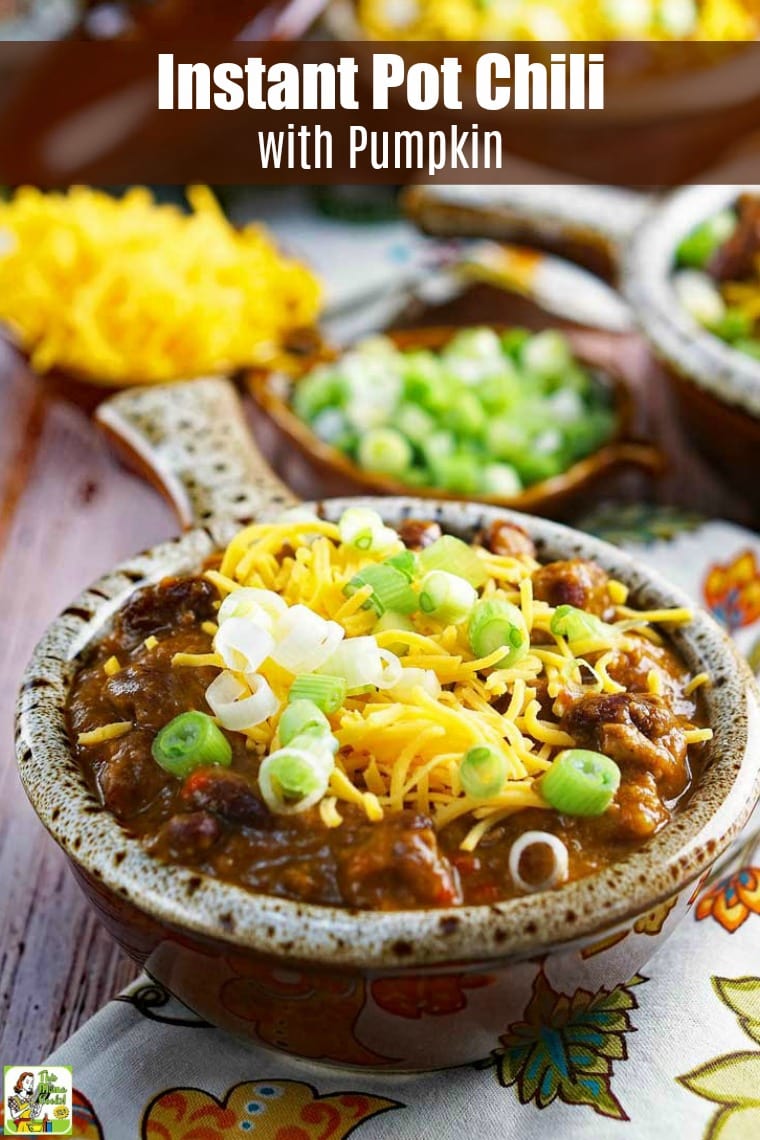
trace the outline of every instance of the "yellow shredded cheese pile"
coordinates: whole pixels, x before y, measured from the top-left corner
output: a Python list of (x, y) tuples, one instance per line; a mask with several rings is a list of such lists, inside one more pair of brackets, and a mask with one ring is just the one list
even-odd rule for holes
[[(504, 653), (503, 648), (485, 658), (473, 659), (464, 624), (443, 627), (420, 611), (412, 617), (413, 630), (386, 630), (375, 635), (378, 645), (400, 655), (403, 666), (433, 670), (443, 688), (437, 699), (418, 686), (401, 699), (381, 690), (349, 697), (329, 721), (340, 746), (327, 795), (320, 804), (321, 818), (328, 827), (341, 825), (340, 804), (353, 803), (373, 821), (409, 806), (430, 814), (439, 829), (458, 817), (470, 815), (473, 824), (462, 845), (471, 850), (494, 824), (523, 807), (546, 807), (535, 780), (550, 767), (556, 753), (576, 742), (557, 725), (543, 720), (536, 690), (539, 678), (553, 699), (563, 693), (616, 692), (623, 690), (607, 671), (616, 653), (632, 646), (632, 633), (662, 643), (650, 622), (684, 623), (692, 619), (689, 610), (639, 612), (625, 607), (626, 587), (613, 582), (610, 591), (619, 601), (616, 620), (604, 637), (573, 644), (549, 631), (554, 608), (533, 596), (532, 575), (539, 564), (529, 557), (498, 556), (479, 546), (473, 547), (488, 576), (480, 596), (505, 599), (520, 608), (530, 634), (542, 631), (540, 641), (512, 668), (496, 668)], [(338, 525), (317, 520), (253, 525), (240, 532), (229, 545), (218, 568), (205, 574), (224, 597), (243, 586), (276, 591), (289, 605), (304, 604), (321, 617), (340, 623), (349, 638), (370, 634), (378, 621), (374, 612), (364, 606), (372, 587), (364, 587), (348, 598), (343, 588), (358, 571), (392, 553), (370, 554), (341, 543)], [(501, 792), (486, 801), (465, 794), (459, 780), (459, 765), (468, 748), (488, 743), (506, 757), (508, 777)], [(280, 703), (280, 712), (245, 732), (249, 747), (263, 756), (278, 746), (277, 725), (294, 677), (270, 659), (259, 668)], [(175, 666), (224, 665), (216, 653), (175, 655)], [(709, 730), (693, 729), (690, 741), (709, 739)], [(691, 681), (694, 689), (708, 680), (703, 673)]]
[(8, 202), (0, 202), (0, 315), (29, 354), (33, 369), (43, 373), (55, 368), (84, 380), (103, 385), (159, 382), (277, 362), (282, 356), (284, 339), (291, 330), (313, 326), (319, 310), (320, 286), (310, 270), (282, 255), (262, 226), (232, 227), (206, 187), (192, 187), (187, 193), (191, 214), (171, 205), (156, 205), (148, 189), (134, 188), (119, 199), (89, 187), (74, 187), (66, 193), (45, 193), (29, 187), (19, 189)]
[(659, 4), (628, 4), (621, 0), (517, 0), (506, 3), (477, 0), (358, 0), (358, 14), (361, 25), (370, 36), (377, 39), (454, 40), (531, 40), (535, 41), (592, 40), (752, 40), (758, 35), (757, 8), (747, 0), (698, 0), (693, 6), (674, 0), (660, 0)]

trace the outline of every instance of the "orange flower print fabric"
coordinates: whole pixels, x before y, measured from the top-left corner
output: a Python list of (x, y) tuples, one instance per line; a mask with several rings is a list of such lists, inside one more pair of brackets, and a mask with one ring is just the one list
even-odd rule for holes
[(199, 1088), (174, 1088), (163, 1091), (146, 1108), (142, 1121), (141, 1140), (229, 1140), (230, 1136), (243, 1137), (249, 1134), (257, 1140), (341, 1140), (352, 1135), (370, 1118), (384, 1112), (403, 1107), (399, 1102), (358, 1092), (342, 1092), (321, 1096), (314, 1087), (304, 1082), (274, 1080), (241, 1083), (230, 1088), (221, 1100)]
[(745, 550), (728, 563), (713, 565), (708, 572), (704, 584), (704, 595), (707, 605), (715, 617), (732, 631), (751, 624), (760, 618), (760, 572), (754, 552)]
[(697, 903), (695, 914), (697, 921), (711, 918), (720, 924), (728, 933), (733, 933), (747, 921), (751, 914), (760, 914), (760, 867), (750, 865), (741, 868), (736, 872), (721, 879), (704, 893)]

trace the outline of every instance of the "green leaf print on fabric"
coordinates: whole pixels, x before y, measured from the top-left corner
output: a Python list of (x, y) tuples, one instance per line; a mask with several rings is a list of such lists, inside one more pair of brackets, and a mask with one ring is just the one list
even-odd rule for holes
[[(756, 1140), (760, 1133), (760, 1051), (737, 1051), (720, 1056), (675, 1079), (695, 1094), (721, 1106), (708, 1125), (704, 1140)], [(740, 1027), (751, 1040), (760, 1044), (760, 978), (748, 977), (733, 979), (713, 977), (712, 984), (720, 1000), (736, 1015)]]
[(638, 1007), (631, 988), (647, 980), (640, 975), (613, 991), (603, 989), (594, 994), (581, 989), (569, 996), (554, 990), (541, 970), (534, 981), (532, 996), (524, 1012), (524, 1020), (511, 1025), (500, 1039), (502, 1047), (493, 1051), (491, 1057), (478, 1067), (496, 1066), (500, 1083), (505, 1087), (515, 1086), (521, 1104), (532, 1102), (539, 1108), (545, 1108), (557, 1098), (569, 1105), (587, 1106), (599, 1114), (626, 1121), (628, 1116), (611, 1089), (613, 1062), (627, 1059), (626, 1034), (634, 1031), (628, 1012)]

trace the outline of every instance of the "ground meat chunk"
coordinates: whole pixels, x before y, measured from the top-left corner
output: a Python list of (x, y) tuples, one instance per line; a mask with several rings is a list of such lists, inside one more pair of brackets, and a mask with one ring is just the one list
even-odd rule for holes
[(755, 272), (755, 259), (760, 250), (760, 196), (746, 194), (740, 198), (738, 206), (739, 221), (733, 233), (714, 254), (708, 266), (711, 276), (720, 281), (737, 280), (753, 276)]
[(128, 644), (135, 644), (153, 634), (180, 626), (211, 619), (215, 616), (214, 601), (219, 597), (213, 586), (203, 578), (166, 578), (154, 586), (146, 587), (135, 592), (117, 618), (115, 633), (118, 638)]
[(452, 905), (462, 901), (458, 877), (448, 860), (440, 851), (431, 821), (410, 811), (404, 811), (393, 817), (388, 817), (381, 828), (369, 823), (353, 832), (351, 845), (337, 850), (337, 877), (341, 892), (348, 904), (359, 908), (382, 909), (421, 906), (443, 906)]
[(616, 805), (612, 810), (617, 812), (618, 837), (624, 839), (642, 840), (652, 835), (669, 819), (669, 814), (659, 795), (654, 774), (644, 771), (639, 771), (622, 783), (616, 798)]
[(624, 772), (631, 768), (648, 772), (654, 776), (659, 792), (668, 798), (676, 797), (685, 787), (688, 777), (686, 762), (687, 748), (683, 730), (673, 712), (662, 698), (650, 694), (617, 693), (613, 694), (589, 694), (573, 702), (561, 723), (580, 745), (603, 753), (616, 761)]
[(213, 766), (198, 769), (185, 780), (181, 793), (183, 801), (191, 808), (205, 810), (232, 822), (260, 829), (270, 826), (272, 821), (271, 815), (246, 778), (237, 772)]
[(132, 819), (154, 803), (170, 781), (170, 777), (153, 760), (151, 749), (154, 732), (141, 726), (115, 741), (98, 746), (98, 759), (92, 764), (97, 787), (104, 805), (124, 822)]
[(407, 547), (413, 550), (420, 550), (430, 545), (442, 536), (441, 526), (436, 521), (421, 519), (409, 518), (402, 521), (397, 528), (401, 539)]
[(222, 832), (222, 825), (217, 817), (205, 810), (189, 813), (181, 813), (173, 816), (162, 825), (148, 845), (149, 851), (155, 847), (167, 856), (186, 862), (195, 862), (201, 860), (217, 842)]
[(522, 527), (504, 520), (495, 520), (487, 529), (481, 539), (483, 545), (493, 553), (500, 556), (525, 557), (535, 558), (536, 552), (534, 543), (528, 534)]
[[(177, 716), (194, 708), (206, 709), (203, 686), (198, 684), (198, 678), (185, 676), (191, 671), (177, 669), (173, 671), (146, 663), (135, 663), (126, 666), (106, 682), (104, 689), (118, 714), (117, 719), (130, 720), (156, 732)], [(193, 691), (197, 688), (201, 690), (197, 694)]]
[(588, 611), (606, 619), (614, 616), (614, 606), (608, 592), (609, 577), (603, 569), (594, 563), (582, 558), (549, 563), (535, 571), (532, 577), (535, 597), (554, 607), (567, 604)]

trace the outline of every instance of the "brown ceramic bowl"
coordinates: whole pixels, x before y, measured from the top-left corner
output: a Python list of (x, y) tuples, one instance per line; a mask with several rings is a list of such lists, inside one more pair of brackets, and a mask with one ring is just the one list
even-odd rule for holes
[(683, 421), (691, 438), (709, 460), (743, 496), (760, 505), (760, 483), (755, 469), (760, 450), (760, 362), (728, 345), (697, 324), (677, 301), (672, 283), (676, 249), (682, 238), (701, 222), (732, 203), (744, 189), (760, 191), (760, 187), (696, 186), (677, 191), (646, 216), (622, 255), (622, 289), (634, 309), (642, 329), (668, 373)]
[[(702, 612), (673, 641), (692, 670), (709, 669), (714, 683), (706, 692), (707, 715), (715, 734), (695, 790), (674, 821), (644, 847), (591, 876), (555, 890), (490, 906), (376, 913), (309, 905), (259, 894), (150, 857), (90, 792), (72, 753), (64, 714), (69, 688), (81, 656), (135, 590), (168, 574), (197, 572), (208, 555), (223, 546), (243, 519), (281, 509), (290, 496), (267, 472), (244, 427), (234, 392), (224, 380), (203, 380), (121, 393), (101, 406), (97, 416), (110, 435), (169, 492), (183, 517), (196, 519), (194, 529), (117, 567), (90, 587), (53, 621), (26, 669), (18, 704), (17, 758), (24, 787), (43, 824), (67, 854), (77, 878), (110, 931), (130, 955), (201, 1016), (238, 1035), (302, 1057), (342, 1064), (411, 1071), (454, 1065), (486, 1057), (510, 1022), (520, 1016), (539, 973), (560, 993), (615, 987), (635, 974), (688, 911), (699, 883), (746, 822), (760, 791), (760, 695), (721, 629)], [(402, 498), (353, 500), (376, 508), (390, 524), (422, 513), (465, 538), (500, 516), (527, 526), (543, 559), (589, 556), (631, 587), (634, 604), (660, 607), (686, 604), (681, 594), (616, 548), (556, 524), (483, 505)], [(336, 519), (351, 500), (322, 503), (326, 516)]]
[[(478, 502), (556, 517), (581, 497), (585, 498), (620, 469), (633, 466), (652, 474), (661, 473), (663, 465), (662, 455), (653, 447), (630, 437), (635, 402), (621, 364), (611, 361), (609, 351), (582, 331), (564, 330), (577, 355), (584, 364), (594, 368), (612, 391), (618, 426), (609, 442), (556, 477), (538, 482), (513, 497), (479, 495)], [(259, 407), (276, 429), (291, 459), (295, 449), (306, 467), (308, 483), (315, 494), (414, 495), (418, 498), (433, 500), (454, 500), (462, 497), (437, 487), (411, 488), (393, 477), (366, 471), (338, 449), (320, 440), (312, 430), (290, 407), (290, 395), (296, 382), (278, 373), (249, 373), (249, 387)], [(441, 349), (460, 329), (447, 326), (385, 332), (400, 349)], [(319, 354), (316, 363), (337, 356), (337, 352)], [(316, 361), (306, 359), (300, 375), (309, 371)]]

